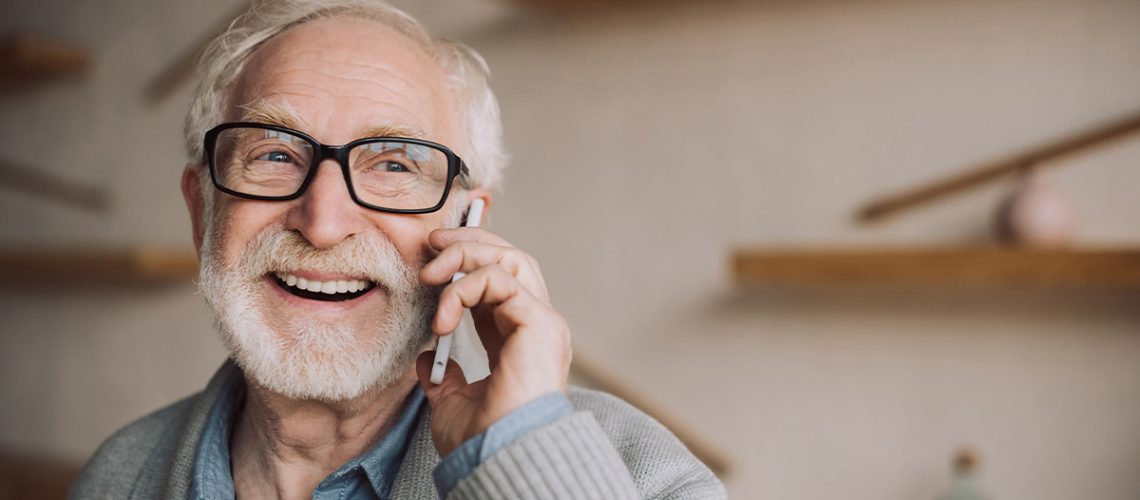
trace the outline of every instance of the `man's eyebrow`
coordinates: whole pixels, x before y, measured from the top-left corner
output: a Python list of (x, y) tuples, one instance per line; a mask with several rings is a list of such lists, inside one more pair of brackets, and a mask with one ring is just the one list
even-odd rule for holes
[(422, 139), (426, 138), (427, 134), (411, 126), (399, 125), (392, 124), (390, 125), (384, 125), (368, 128), (362, 133), (356, 136), (360, 138), (377, 137), (396, 137)]
[[(262, 99), (240, 107), (245, 111), (239, 121), (276, 125), (308, 133), (304, 128), (304, 120), (286, 101)], [(412, 126), (397, 124), (385, 124), (367, 128), (354, 137), (358, 138), (379, 137), (396, 137), (422, 139), (429, 137), (425, 132)]]
[(244, 111), (239, 121), (276, 125), (296, 130), (303, 130), (303, 121), (299, 114), (288, 104), (275, 100), (259, 100), (241, 107)]

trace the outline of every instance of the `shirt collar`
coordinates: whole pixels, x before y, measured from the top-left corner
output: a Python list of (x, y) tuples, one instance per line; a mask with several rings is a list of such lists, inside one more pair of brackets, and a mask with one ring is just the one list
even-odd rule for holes
[[(234, 424), (245, 401), (246, 393), (246, 382), (240, 371), (222, 390), (210, 410), (196, 451), (189, 498), (198, 500), (213, 499), (234, 499), (235, 495), (231, 466), (230, 443)], [(390, 490), (411, 437), (411, 432), (425, 400), (422, 389), (417, 385), (406, 399), (403, 411), (396, 423), (369, 451), (340, 467), (321, 482), (318, 489), (340, 482), (353, 481), (360, 477), (359, 471), (366, 477), (373, 494), (379, 498), (386, 498)]]

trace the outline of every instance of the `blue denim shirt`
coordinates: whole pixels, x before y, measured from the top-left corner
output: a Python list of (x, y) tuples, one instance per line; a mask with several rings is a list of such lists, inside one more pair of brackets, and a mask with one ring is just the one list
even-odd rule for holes
[[(340, 500), (379, 499), (387, 498), (410, 440), (417, 417), (426, 399), (418, 385), (407, 398), (406, 405), (395, 426), (368, 452), (340, 467), (321, 482), (311, 495), (314, 500), (336, 499)], [(442, 498), (494, 452), (530, 431), (573, 413), (569, 401), (562, 393), (552, 393), (530, 402), (492, 424), (485, 432), (470, 439), (445, 457), (432, 474), (438, 491)], [(210, 410), (196, 454), (189, 498), (196, 500), (235, 499), (235, 491), (231, 468), (229, 446), (234, 423), (244, 402), (246, 389), (244, 379), (237, 377), (222, 392)]]

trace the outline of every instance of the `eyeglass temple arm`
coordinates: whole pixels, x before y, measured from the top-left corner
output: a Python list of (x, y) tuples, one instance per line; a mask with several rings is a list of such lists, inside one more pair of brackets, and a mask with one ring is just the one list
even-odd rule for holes
[(471, 187), (469, 170), (464, 161), (460, 158), (459, 172), (457, 176), (461, 186), (464, 189), (470, 189)]

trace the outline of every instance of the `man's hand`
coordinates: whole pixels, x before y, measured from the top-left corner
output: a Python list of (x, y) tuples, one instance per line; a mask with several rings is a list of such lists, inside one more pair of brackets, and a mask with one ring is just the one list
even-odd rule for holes
[(437, 335), (449, 334), (459, 326), (464, 308), (471, 308), (476, 329), (488, 355), (491, 374), (485, 379), (468, 385), (457, 363), (449, 361), (442, 384), (434, 385), (429, 382), (433, 352), (422, 353), (417, 362), (418, 377), (433, 410), (432, 429), (434, 444), (442, 458), (465, 441), (485, 431), (492, 423), (528, 402), (548, 393), (566, 390), (571, 354), (569, 327), (550, 303), (545, 284), (536, 261), (501, 238), (481, 228), (436, 229), (429, 236), (429, 245), (441, 253), (420, 272), (421, 282), (430, 285), (447, 284), (455, 272), (462, 271), (468, 274), (443, 289), (432, 328)]

